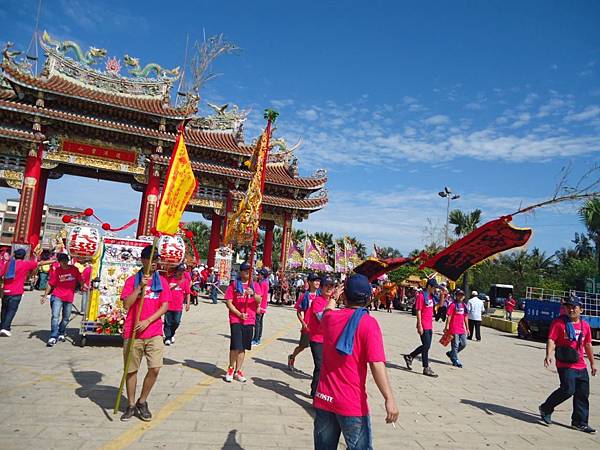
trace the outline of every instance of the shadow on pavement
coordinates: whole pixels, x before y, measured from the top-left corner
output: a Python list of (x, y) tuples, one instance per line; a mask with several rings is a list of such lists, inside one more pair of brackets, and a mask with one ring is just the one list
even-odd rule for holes
[(168, 358), (163, 357), (163, 364), (166, 365), (174, 365), (183, 364), (179, 361), (178, 361)]
[(232, 337), (228, 334), (226, 334), (218, 333), (218, 335), (228, 339), (229, 339)]
[(226, 375), (226, 371), (212, 363), (203, 362), (187, 359), (183, 361), (183, 365), (200, 371), (206, 375), (215, 378), (222, 378)]
[(393, 363), (387, 362), (386, 361), (386, 366), (387, 368), (401, 370), (407, 372), (417, 374), (415, 375), (419, 375), (422, 373), (418, 370), (411, 370), (404, 366), (401, 366)]
[(244, 450), (242, 446), (237, 442), (236, 437), (237, 431), (236, 429), (229, 431), (227, 439), (223, 445), (222, 449), (220, 450)]
[[(43, 330), (36, 330), (29, 333), (28, 339), (36, 338), (45, 343), (49, 340), (50, 336), (50, 329), (45, 329)], [(65, 333), (65, 337), (73, 342), (77, 342), (79, 335), (79, 328), (75, 328), (71, 327), (72, 328), (67, 328)]]
[[(77, 371), (71, 368), (71, 372), (75, 380), (81, 386), (74, 391), (80, 398), (87, 398), (94, 403), (98, 405), (106, 417), (110, 421), (115, 421), (111, 412), (114, 407), (118, 391), (117, 387), (98, 384), (102, 381), (103, 374), (96, 371)], [(121, 407), (120, 409), (122, 412), (127, 405), (127, 399), (122, 394), (120, 403)]]
[(298, 345), (298, 339), (284, 338), (279, 338), (276, 340), (280, 341), (293, 344), (296, 345)]
[(257, 386), (271, 391), (294, 402), (303, 408), (310, 416), (314, 418), (314, 409), (311, 402), (303, 399), (312, 399), (309, 395), (303, 392), (293, 388), (287, 383), (279, 380), (267, 379), (256, 377), (252, 377), (253, 383)]
[(312, 379), (312, 376), (308, 374), (297, 369), (294, 371), (290, 371), (287, 365), (279, 362), (274, 361), (266, 360), (260, 358), (252, 357), (253, 361), (259, 364), (262, 364), (279, 370), (294, 378), (299, 379)]
[(544, 350), (546, 349), (542, 346), (537, 346), (529, 344), (516, 343), (515, 345), (520, 346), (534, 348), (538, 350)]

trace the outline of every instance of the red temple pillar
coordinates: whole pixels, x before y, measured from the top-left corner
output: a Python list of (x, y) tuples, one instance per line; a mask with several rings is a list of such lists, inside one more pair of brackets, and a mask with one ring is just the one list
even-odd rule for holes
[(210, 236), (208, 252), (207, 259), (207, 264), (209, 268), (214, 267), (215, 261), (215, 253), (219, 246), (221, 238), (221, 232), (222, 217), (216, 214), (213, 214), (212, 218)]
[(142, 197), (140, 211), (137, 234), (139, 236), (149, 235), (155, 224), (158, 205), (158, 200), (160, 189), (160, 176), (158, 170), (154, 170), (154, 164), (151, 160), (149, 166), (148, 183)]
[(283, 228), (281, 242), (280, 265), (280, 269), (285, 273), (287, 261), (287, 253), (291, 232), (292, 218), (290, 213), (285, 213), (284, 218), (283, 224)]
[(39, 244), (42, 225), (42, 220), (48, 177), (48, 170), (42, 169), (40, 175), (38, 192), (36, 194), (36, 202), (29, 232), (29, 241), (34, 249)]
[(225, 211), (225, 215), (223, 219), (223, 231), (222, 235), (223, 239), (226, 236), (227, 228), (229, 220), (229, 217), (232, 212), (233, 208), (233, 200), (231, 190), (229, 190), (227, 195)]
[(265, 236), (264, 240), (263, 253), (263, 266), (267, 267), (272, 268), (272, 252), (273, 248), (274, 226), (274, 221), (266, 221), (265, 226), (266, 224)]
[[(42, 143), (39, 143), (37, 149), (30, 149), (27, 158), (24, 174), (20, 200), (13, 240), (16, 243), (29, 243), (30, 231), (35, 221), (37, 201), (37, 195), (39, 190), (41, 174), (42, 153), (44, 148)], [(39, 235), (36, 244), (39, 239)]]

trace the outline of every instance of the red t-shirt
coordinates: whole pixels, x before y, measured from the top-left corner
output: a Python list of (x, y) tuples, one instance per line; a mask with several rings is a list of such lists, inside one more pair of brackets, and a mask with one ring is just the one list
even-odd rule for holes
[(327, 299), (321, 296), (317, 296), (312, 302), (308, 310), (305, 315), (309, 333), (310, 341), (319, 343), (323, 343), (322, 321), (318, 319), (317, 315), (323, 312), (328, 303)]
[(260, 305), (260, 310), (259, 312), (263, 314), (266, 313), (268, 304), (269, 290), (269, 283), (268, 279), (263, 279), (259, 284), (261, 288), (261, 292), (262, 298)]
[[(577, 339), (574, 341), (569, 340), (566, 331), (566, 324), (562, 318), (557, 318), (552, 321), (549, 332), (548, 338), (553, 340), (557, 346), (568, 346), (574, 349), (577, 349), (580, 355), (579, 361), (575, 363), (567, 363), (556, 360), (556, 367), (559, 368), (586, 369), (586, 363), (584, 357), (584, 348), (587, 343), (591, 343), (592, 339), (590, 325), (585, 321), (580, 319), (579, 323), (573, 323)], [(583, 329), (584, 334), (581, 342), (581, 346), (578, 347), (579, 336)]]
[(170, 289), (169, 311), (183, 311), (183, 305), (186, 295), (190, 294), (191, 288), (191, 284), (189, 279), (184, 274), (181, 278), (177, 278), (173, 276), (169, 277), (168, 281)]
[[(164, 277), (160, 276), (162, 291), (157, 293), (152, 291), (151, 286), (146, 286), (145, 293), (145, 298), (140, 317), (140, 321), (150, 317), (161, 308), (163, 304), (169, 302), (171, 295), (168, 282)], [(163, 331), (163, 325), (162, 316), (160, 316), (143, 331), (137, 334), (137, 339), (148, 339), (157, 336), (161, 336)], [(123, 335), (126, 340), (131, 337), (139, 304), (139, 299), (137, 299), (127, 312), (124, 326)], [(131, 294), (135, 288), (135, 275), (130, 277), (126, 280), (121, 293), (121, 300), (123, 300)]]
[(454, 334), (466, 334), (465, 324), (464, 319), (465, 321), (466, 308), (464, 303), (458, 303), (454, 302), (448, 307), (447, 314), (450, 319), (449, 327), (449, 331)]
[[(15, 274), (13, 279), (4, 279), (4, 295), (11, 296), (22, 295), (24, 292), (24, 285), (28, 275), (31, 271), (37, 268), (37, 262), (34, 260), (15, 260)], [(5, 261), (3, 269), (4, 276), (6, 276), (10, 262), (11, 261)]]
[(353, 352), (350, 356), (342, 354), (336, 348), (337, 341), (350, 317), (354, 314), (354, 309), (347, 308), (341, 310), (329, 311), (323, 316), (322, 325), (324, 339), (323, 344), (323, 361), (320, 374), (320, 379), (313, 405), (317, 408), (345, 416), (364, 416), (369, 414), (366, 387), (367, 363), (386, 361), (382, 335), (378, 322), (369, 315), (364, 315), (359, 324), (355, 335)]
[(433, 311), (434, 305), (433, 296), (428, 294), (427, 302), (425, 301), (423, 291), (417, 294), (416, 300), (415, 307), (417, 311), (421, 311), (421, 321), (423, 330), (433, 330)]
[[(250, 296), (237, 294), (235, 291), (236, 282), (232, 282), (228, 287), (225, 293), (224, 300), (231, 300), (234, 306), (242, 313), (248, 314), (248, 318), (244, 321), (236, 315), (229, 310), (229, 320), (230, 324), (254, 325), (256, 321), (256, 314), (258, 307), (257, 303), (254, 297)], [(261, 288), (257, 283), (253, 282), (252, 288), (256, 294), (261, 295)], [(244, 291), (248, 287), (249, 283), (243, 283), (243, 287)]]
[(48, 284), (53, 288), (52, 295), (58, 298), (64, 302), (72, 303), (73, 302), (75, 290), (78, 284), (83, 285), (84, 284), (81, 274), (77, 268), (73, 265), (69, 265), (65, 268), (58, 266), (53, 270), (49, 278)]
[(509, 299), (511, 300), (507, 300), (505, 304), (505, 311), (509, 312), (513, 312), (515, 308), (516, 304), (516, 301), (513, 299)]

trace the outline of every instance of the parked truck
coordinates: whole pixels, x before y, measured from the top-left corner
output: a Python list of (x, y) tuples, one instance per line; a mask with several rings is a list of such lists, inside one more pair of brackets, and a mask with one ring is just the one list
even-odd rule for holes
[(550, 325), (553, 319), (557, 317), (561, 314), (561, 307), (564, 302), (572, 297), (579, 297), (583, 304), (582, 319), (589, 323), (592, 331), (592, 338), (596, 340), (600, 340), (600, 294), (573, 290), (567, 291), (559, 291), (533, 287), (526, 288), (526, 295), (524, 309), (525, 313), (523, 319), (519, 322), (518, 331), (519, 337), (524, 338), (534, 337), (541, 339), (546, 339)]

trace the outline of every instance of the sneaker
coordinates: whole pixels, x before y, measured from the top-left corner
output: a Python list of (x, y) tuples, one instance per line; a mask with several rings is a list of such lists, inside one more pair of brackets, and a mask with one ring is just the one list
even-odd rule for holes
[(439, 377), (438, 376), (430, 367), (425, 367), (423, 370), (423, 375), (435, 378)]
[(449, 358), (453, 365), (454, 365), (454, 360), (453, 360), (451, 351), (449, 351), (444, 354)]
[(175, 343), (175, 339), (174, 335), (171, 339), (171, 344), (174, 344)]
[(10, 337), (11, 336), (11, 332), (9, 330), (3, 329), (1, 330), (0, 331), (0, 336), (6, 337)]
[(136, 406), (127, 406), (126, 410), (121, 417), (120, 420), (124, 422), (128, 421), (133, 417), (136, 415)]
[(572, 424), (571, 426), (573, 429), (581, 431), (585, 433), (591, 434), (595, 434), (596, 432), (596, 430), (592, 428), (588, 425), (578, 425)]
[(252, 340), (251, 342), (251, 346), (255, 346), (259, 344), (257, 342), (256, 340)]
[(138, 413), (140, 419), (144, 421), (149, 421), (152, 419), (152, 415), (150, 411), (149, 412), (148, 404), (147, 402), (141, 403), (140, 404), (139, 399), (135, 407), (137, 409)]
[(64, 335), (59, 335), (58, 338), (58, 342), (65, 342), (66, 340)]
[(165, 339), (164, 343), (166, 346), (170, 346), (172, 341), (169, 339)]
[(244, 383), (247, 381), (247, 380), (243, 374), (244, 373), (240, 370), (238, 370), (235, 374), (234, 378), (238, 381)]
[(254, 342), (256, 342), (255, 346), (256, 345), (261, 345), (261, 340), (260, 339)]
[(462, 368), (463, 367), (462, 363), (458, 360), (454, 360), (456, 361), (453, 361), (453, 366), (458, 368)]
[(57, 342), (56, 338), (50, 338), (47, 343), (47, 347), (53, 347), (56, 343)]
[(229, 383), (233, 381), (234, 369), (233, 367), (229, 367), (225, 376), (225, 381)]
[(551, 413), (546, 413), (543, 409), (541, 405), (539, 407), (540, 418), (544, 424), (549, 425), (552, 423), (551, 417)]
[(412, 370), (412, 367), (411, 367), (413, 359), (410, 355), (403, 355), (404, 360), (407, 368), (408, 370)]
[(295, 361), (294, 357), (290, 354), (289, 356), (288, 354), (288, 359), (287, 364), (288, 368), (290, 371), (294, 371), (295, 370), (294, 365)]

